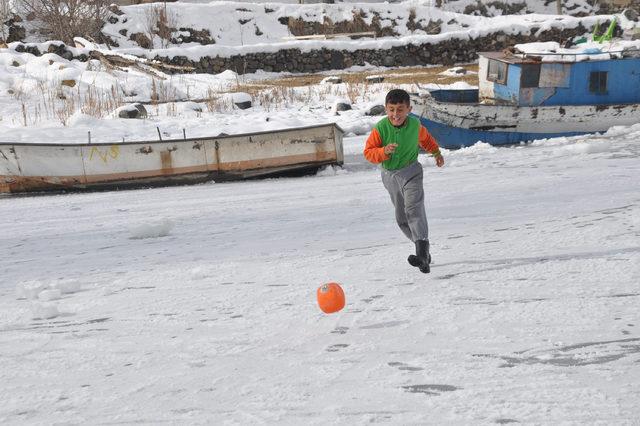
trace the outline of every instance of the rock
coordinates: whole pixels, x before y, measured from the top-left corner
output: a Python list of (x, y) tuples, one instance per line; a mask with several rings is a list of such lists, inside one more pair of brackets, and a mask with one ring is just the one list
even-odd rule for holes
[(144, 34), (142, 33), (134, 33), (130, 35), (129, 39), (135, 42), (141, 47), (147, 49), (152, 49), (153, 47), (152, 41)]
[(232, 94), (232, 99), (235, 106), (242, 110), (247, 109), (252, 107), (252, 100), (251, 96), (247, 93), (243, 92), (237, 92)]
[(12, 24), (12, 25), (9, 26), (9, 34), (5, 41), (6, 43), (10, 43), (16, 41), (21, 41), (25, 39), (26, 37), (26, 30), (24, 27), (18, 26)]
[(625, 9), (622, 13), (625, 17), (631, 21), (638, 22), (639, 17), (638, 12), (632, 9)]
[(72, 79), (68, 79), (70, 80), (63, 80), (61, 81), (61, 85), (71, 87), (75, 87), (76, 85), (76, 81)]
[(112, 3), (109, 7), (109, 11), (119, 16), (123, 15), (124, 13), (119, 9), (118, 5)]
[(118, 111), (118, 117), (128, 119), (141, 119), (147, 117), (147, 113), (146, 109), (143, 105), (139, 103), (135, 103), (121, 108)]
[(351, 110), (352, 108), (351, 104), (344, 102), (336, 102), (335, 106), (335, 110), (336, 112), (343, 111)]
[(438, 20), (434, 21), (430, 21), (425, 30), (426, 33), (430, 35), (434, 35), (442, 33), (441, 32), (441, 27), (442, 21)]
[(242, 110), (251, 108), (252, 106), (252, 102), (250, 101), (246, 101), (244, 102), (240, 102), (234, 103), (238, 108)]
[(365, 112), (365, 115), (370, 116), (377, 116), (384, 115), (386, 112), (385, 107), (382, 105), (375, 105), (368, 109), (369, 110)]
[[(40, 51), (37, 46), (26, 46), (24, 49), (24, 51), (31, 54), (35, 56), (41, 56), (42, 53)], [(17, 52), (17, 49), (16, 50)]]
[(389, 55), (388, 55), (384, 57), (383, 62), (384, 66), (387, 67), (391, 67), (395, 65), (396, 65), (395, 61), (393, 57)]

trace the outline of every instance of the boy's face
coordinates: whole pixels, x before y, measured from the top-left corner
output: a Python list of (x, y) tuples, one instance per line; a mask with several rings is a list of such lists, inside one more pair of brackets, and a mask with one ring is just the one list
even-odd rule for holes
[(405, 103), (391, 104), (393, 103), (387, 103), (385, 106), (386, 113), (388, 118), (392, 125), (399, 126), (403, 125), (408, 115), (411, 111), (411, 106)]

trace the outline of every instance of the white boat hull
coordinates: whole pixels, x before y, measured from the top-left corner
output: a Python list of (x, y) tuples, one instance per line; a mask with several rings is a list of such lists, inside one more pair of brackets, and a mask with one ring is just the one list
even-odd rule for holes
[(225, 180), (246, 178), (306, 169), (316, 169), (322, 165), (343, 163), (342, 130), (334, 124), (239, 135), (179, 140), (135, 142), (108, 144), (0, 144), (0, 192), (18, 192), (75, 189), (106, 188), (184, 183), (211, 180)]

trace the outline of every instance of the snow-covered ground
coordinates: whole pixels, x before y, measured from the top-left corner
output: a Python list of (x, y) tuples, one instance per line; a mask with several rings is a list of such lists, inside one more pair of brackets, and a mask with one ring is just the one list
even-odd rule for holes
[[(405, 261), (413, 246), (396, 227), (391, 206), (376, 169), (360, 156), (364, 137), (346, 139), (347, 165), (341, 170), (328, 169), (316, 176), (128, 191), (0, 198), (0, 384), (0, 423), (5, 424), (419, 424), (638, 424), (640, 392), (640, 192), (640, 127), (614, 129), (603, 135), (542, 141), (526, 146), (499, 148), (482, 145), (445, 153), (447, 166), (437, 170), (431, 158), (423, 157), (434, 263), (430, 275), (422, 274)], [(316, 287), (331, 280), (342, 284), (348, 301), (344, 311), (331, 315), (322, 314), (315, 302)]]
[[(154, 139), (160, 129), (164, 138), (207, 136), (336, 122), (347, 131), (344, 169), (327, 168), (316, 176), (127, 191), (27, 196), (0, 196), (0, 424), (9, 424), (458, 424), (522, 423), (533, 424), (638, 424), (640, 392), (640, 192), (640, 125), (613, 129), (603, 135), (537, 141), (526, 146), (499, 148), (482, 145), (445, 153), (446, 167), (437, 170), (431, 158), (423, 157), (434, 263), (430, 275), (421, 274), (405, 262), (413, 247), (395, 226), (392, 208), (377, 169), (361, 157), (365, 136), (379, 117), (365, 116), (365, 110), (379, 102), (392, 84), (321, 84), (297, 88), (266, 89), (253, 95), (254, 107), (246, 111), (233, 108), (228, 91), (247, 90), (255, 80), (284, 76), (265, 73), (169, 76), (133, 70), (109, 69), (98, 61), (70, 62), (52, 53), (41, 57), (2, 48), (0, 52), (0, 142), (85, 142), (90, 131), (93, 143)], [(315, 289), (329, 281), (341, 282), (348, 299), (344, 311), (325, 316), (316, 306)], [(481, 18), (460, 16), (483, 31), (510, 26), (516, 31), (534, 18), (549, 26), (564, 24), (551, 16)], [(156, 90), (164, 103), (149, 107), (146, 120), (117, 119), (117, 106), (150, 100)], [(206, 53), (206, 49), (238, 49), (239, 39), (223, 30), (228, 46), (190, 47), (190, 54)], [(214, 6), (193, 4), (179, 9), (184, 16), (201, 18), (201, 11)], [(346, 99), (354, 109), (335, 115), (334, 104)], [(236, 4), (226, 2), (221, 7), (246, 15)], [(324, 5), (313, 5), (300, 10), (321, 13)], [(294, 10), (292, 5), (279, 5), (278, 14)], [(432, 11), (434, 17), (446, 18), (450, 12)], [(249, 9), (267, 14), (264, 4)], [(427, 87), (407, 84), (399, 86), (411, 90)], [(410, 14), (405, 6), (400, 13), (403, 22)], [(352, 70), (386, 71), (368, 66)]]

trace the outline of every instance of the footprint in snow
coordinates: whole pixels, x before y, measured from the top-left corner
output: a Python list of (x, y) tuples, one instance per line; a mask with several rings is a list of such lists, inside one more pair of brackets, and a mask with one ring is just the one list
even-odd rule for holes
[(349, 347), (349, 344), (335, 344), (330, 346), (325, 350), (328, 352), (336, 352), (342, 349)]

